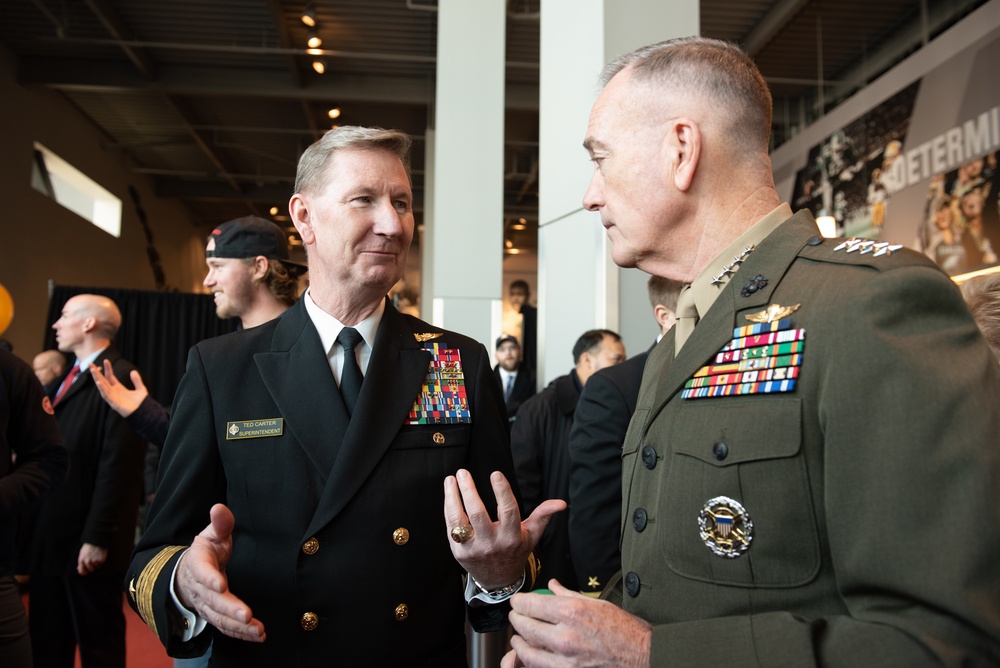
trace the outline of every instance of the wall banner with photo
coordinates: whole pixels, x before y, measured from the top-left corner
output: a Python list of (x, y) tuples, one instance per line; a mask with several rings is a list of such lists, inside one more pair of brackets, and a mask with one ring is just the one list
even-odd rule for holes
[(816, 215), (830, 215), (836, 219), (838, 235), (866, 237), (904, 244), (925, 253), (952, 275), (997, 263), (1000, 246), (1000, 170), (997, 163), (1000, 150), (1000, 86), (995, 86), (996, 63), (1000, 62), (1000, 30), (945, 61), (811, 148), (806, 165), (796, 173), (791, 201), (795, 209), (808, 208)]

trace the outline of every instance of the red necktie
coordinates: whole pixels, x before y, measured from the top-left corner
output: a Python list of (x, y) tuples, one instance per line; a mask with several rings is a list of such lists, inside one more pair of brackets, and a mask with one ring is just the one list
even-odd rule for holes
[(80, 368), (78, 365), (74, 365), (60, 387), (53, 403), (53, 407), (61, 401), (72, 385), (75, 379), (80, 374)]

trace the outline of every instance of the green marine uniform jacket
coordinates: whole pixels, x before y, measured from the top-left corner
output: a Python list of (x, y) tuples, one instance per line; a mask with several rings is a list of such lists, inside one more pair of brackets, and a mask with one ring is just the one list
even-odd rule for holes
[[(513, 484), (505, 410), (485, 347), (465, 336), (435, 328), (386, 305), (353, 418), (349, 419), (317, 332), (301, 300), (281, 318), (255, 328), (202, 342), (193, 348), (178, 393), (160, 468), (158, 491), (144, 535), (136, 549), (128, 576), (129, 601), (175, 657), (201, 653), (213, 635), (211, 628), (185, 644), (179, 640), (181, 622), (169, 595), (169, 581), (180, 550), (208, 524), (211, 505), (225, 502), (235, 515), (232, 554), (227, 571), (230, 592), (244, 600), (264, 625), (267, 638), (263, 643), (242, 642), (214, 632), (213, 667), (363, 666), (404, 665), (465, 666), (466, 660), (462, 570), (451, 554), (443, 512), (444, 478), (465, 466), (493, 514), (490, 472), (500, 469)], [(461, 354), (437, 362), (467, 397), (471, 416), (456, 424), (408, 424), (415, 403), (426, 389), (433, 343)], [(506, 625), (507, 604), (468, 609), (473, 625), (489, 631)]]
[[(607, 595), (653, 625), (652, 666), (859, 666), (1000, 665), (1000, 367), (984, 342), (955, 285), (933, 263), (903, 248), (876, 256), (879, 247), (821, 238), (810, 214), (799, 212), (757, 245), (698, 325), (675, 359), (672, 331), (651, 352), (623, 451), (622, 577)], [(774, 305), (799, 308), (785, 317), (805, 334), (792, 391), (682, 399), (684, 384), (731, 342), (736, 328), (754, 324), (745, 317)]]

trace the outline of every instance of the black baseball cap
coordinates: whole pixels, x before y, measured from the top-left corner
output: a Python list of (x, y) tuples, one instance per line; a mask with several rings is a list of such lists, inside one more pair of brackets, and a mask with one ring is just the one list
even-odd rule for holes
[(500, 334), (502, 335), (496, 339), (495, 348), (499, 348), (502, 344), (508, 341), (513, 343), (517, 347), (521, 347), (516, 337), (512, 335), (508, 334)]
[(307, 269), (306, 264), (290, 261), (287, 237), (283, 230), (271, 221), (255, 216), (245, 216), (219, 225), (209, 234), (205, 257), (230, 258), (244, 259), (260, 256), (281, 261), (290, 271)]

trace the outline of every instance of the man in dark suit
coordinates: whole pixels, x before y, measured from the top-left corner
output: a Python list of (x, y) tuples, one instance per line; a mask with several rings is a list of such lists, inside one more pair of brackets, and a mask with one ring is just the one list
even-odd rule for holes
[(32, 368), (12, 353), (0, 349), (0, 665), (12, 668), (30, 668), (32, 661), (28, 624), (15, 575), (18, 525), (30, 505), (37, 502), (45, 493), (65, 479), (68, 461), (51, 404), (39, 381), (32, 373)]
[[(618, 364), (602, 369), (591, 376), (581, 392), (575, 411), (568, 444), (570, 463), (568, 529), (572, 560), (579, 590), (593, 596), (598, 596), (611, 577), (620, 570), (621, 462), (622, 444), (635, 407), (648, 350)], [(647, 283), (648, 295), (659, 330), (657, 343), (674, 324), (677, 300), (682, 283), (651, 275)]]
[(89, 373), (88, 364), (109, 361), (118, 380), (127, 384), (133, 367), (111, 344), (121, 324), (121, 315), (115, 303), (106, 297), (84, 294), (68, 299), (54, 327), (59, 351), (75, 354), (75, 361), (66, 375), (52, 385), (58, 388), (53, 400), (55, 415), (70, 460), (67, 480), (44, 498), (33, 521), (25, 560), (31, 572), (30, 627), (35, 665), (56, 668), (73, 666), (75, 646), (79, 645), (82, 667), (125, 667), (125, 619), (122, 608), (122, 581), (134, 542), (137, 513), (141, 492), (144, 449), (138, 435), (102, 400)]
[(501, 335), (496, 342), (495, 358), (497, 363), (494, 369), (494, 373), (501, 386), (509, 422), (513, 422), (521, 403), (536, 393), (534, 372), (522, 364), (521, 349), (516, 337), (509, 335)]
[(968, 529), (1000, 525), (1000, 455), (1000, 370), (954, 283), (928, 258), (886, 241), (823, 239), (810, 212), (793, 213), (775, 192), (769, 156), (771, 96), (753, 61), (734, 44), (694, 36), (646, 47), (618, 59), (605, 70), (604, 87), (593, 107), (585, 143), (596, 167), (583, 204), (602, 215), (616, 263), (684, 282), (674, 327), (650, 353), (623, 451), (622, 576), (598, 601), (555, 584), (555, 596), (516, 594), (511, 601), (515, 635), (505, 665), (715, 666), (736, 662), (765, 666), (1000, 666), (1000, 532)]
[[(574, 366), (568, 374), (555, 378), (544, 390), (525, 402), (511, 430), (511, 448), (515, 469), (526, 509), (531, 511), (540, 506), (548, 499), (568, 500), (570, 469), (568, 442), (574, 412), (581, 392), (596, 371), (625, 361), (625, 348), (618, 334), (607, 329), (594, 329), (583, 333), (575, 343), (572, 351)], [(567, 582), (575, 582), (569, 542), (567, 513), (555, 518), (544, 531), (537, 550), (541, 566), (539, 577), (542, 585), (552, 577)]]
[[(289, 211), (308, 251), (311, 288), (281, 319), (194, 346), (180, 386), (161, 464), (158, 492), (128, 575), (129, 601), (175, 657), (198, 653), (214, 634), (212, 666), (342, 665), (466, 665), (464, 617), (479, 631), (498, 630), (506, 625), (507, 597), (532, 581), (530, 551), (552, 513), (564, 508), (562, 501), (550, 504), (522, 523), (514, 490), (503, 403), (483, 345), (397, 312), (385, 297), (402, 273), (414, 225), (408, 167), (409, 138), (400, 132), (344, 126), (331, 131), (303, 153)], [(497, 504), (462, 502), (476, 490), (493, 489)]]

